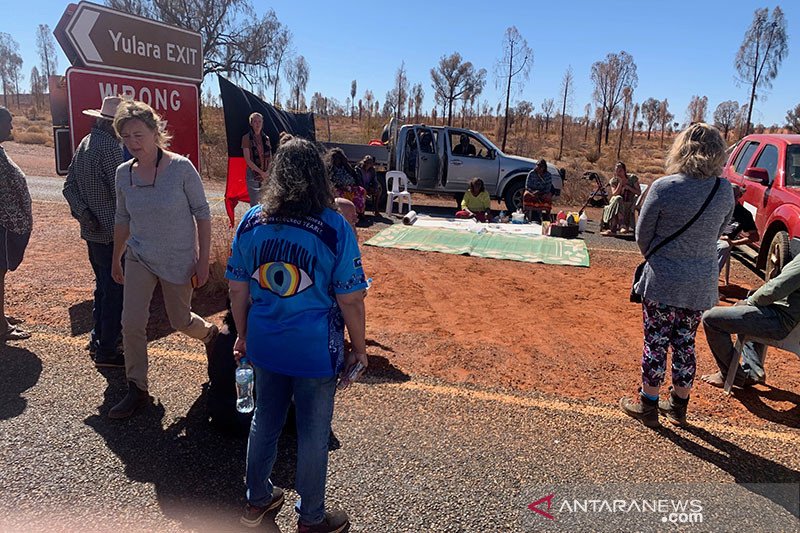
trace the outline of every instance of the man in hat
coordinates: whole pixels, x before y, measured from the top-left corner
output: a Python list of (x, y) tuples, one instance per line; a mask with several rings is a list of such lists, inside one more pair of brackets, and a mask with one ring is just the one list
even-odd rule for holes
[(121, 319), (123, 299), (123, 287), (115, 282), (111, 276), (113, 249), (113, 230), (116, 204), (115, 185), (116, 169), (123, 161), (123, 150), (113, 128), (113, 121), (117, 108), (122, 101), (120, 97), (105, 97), (99, 110), (84, 110), (83, 114), (96, 118), (96, 122), (90, 133), (82, 139), (74, 154), (63, 190), (63, 194), (70, 206), (72, 216), (80, 222), (81, 238), (87, 242), (89, 259), (95, 275), (96, 283), (94, 294), (93, 319), (94, 323), (88, 346), (97, 367), (124, 367), (124, 357), (118, 347), (118, 342), (121, 332)]

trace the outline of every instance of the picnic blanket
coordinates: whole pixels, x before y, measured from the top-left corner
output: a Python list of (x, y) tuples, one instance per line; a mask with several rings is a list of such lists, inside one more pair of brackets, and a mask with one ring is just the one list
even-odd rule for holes
[(456, 230), (473, 231), (483, 227), (488, 233), (499, 233), (523, 235), (541, 235), (541, 225), (536, 223), (522, 224), (500, 223), (490, 223), (488, 224), (480, 223), (473, 219), (460, 219), (437, 217), (433, 217), (426, 215), (418, 215), (413, 227), (439, 228)]
[(438, 252), (487, 258), (502, 259), (526, 262), (589, 267), (589, 255), (585, 243), (579, 239), (565, 239), (550, 237), (485, 232), (481, 233), (449, 229), (394, 225), (383, 230), (365, 243), (370, 246)]

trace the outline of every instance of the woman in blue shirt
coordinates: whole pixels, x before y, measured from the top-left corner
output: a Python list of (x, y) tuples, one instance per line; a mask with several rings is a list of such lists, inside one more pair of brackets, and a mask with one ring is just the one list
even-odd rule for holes
[[(345, 512), (325, 512), (324, 499), (330, 430), (337, 376), (357, 362), (366, 366), (364, 291), (367, 287), (356, 237), (345, 219), (334, 208), (333, 193), (320, 154), (312, 143), (297, 138), (280, 147), (272, 163), (270, 180), (266, 183), (261, 204), (250, 209), (242, 220), (235, 235), (226, 275), (229, 280), (232, 311), (239, 335), (234, 348), (238, 358), (245, 354), (255, 368), (256, 406), (248, 443), (246, 483), (248, 504), (240, 521), (250, 527), (258, 526), (266, 513), (279, 509), (283, 502), (283, 491), (268, 480), (276, 457), (277, 441), (293, 396), (296, 406), (298, 445), (296, 487), (300, 497), (298, 532), (341, 531), (349, 522)], [(348, 331), (352, 349), (345, 355), (344, 326)]]

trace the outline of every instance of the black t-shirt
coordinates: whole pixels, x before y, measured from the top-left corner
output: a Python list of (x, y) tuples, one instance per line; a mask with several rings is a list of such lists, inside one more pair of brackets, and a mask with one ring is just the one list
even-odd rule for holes
[(732, 238), (741, 232), (748, 233), (757, 229), (753, 216), (747, 209), (740, 204), (736, 203), (732, 217), (731, 223), (730, 232), (726, 231), (725, 234)]

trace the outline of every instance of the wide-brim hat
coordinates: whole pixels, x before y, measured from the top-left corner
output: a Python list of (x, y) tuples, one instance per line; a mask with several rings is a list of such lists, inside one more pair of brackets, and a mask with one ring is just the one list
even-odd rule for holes
[(115, 118), (117, 109), (122, 102), (122, 98), (113, 96), (109, 96), (104, 98), (100, 109), (90, 109), (81, 111), (83, 114), (97, 118), (112, 120)]

